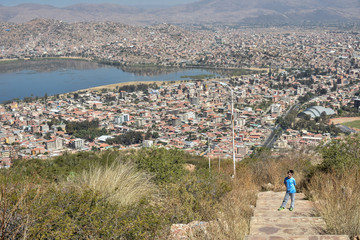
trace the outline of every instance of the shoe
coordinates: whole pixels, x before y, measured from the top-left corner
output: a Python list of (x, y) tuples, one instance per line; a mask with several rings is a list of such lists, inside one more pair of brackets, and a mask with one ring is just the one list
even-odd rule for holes
[(290, 208), (289, 211), (293, 211), (293, 208)]
[(279, 209), (278, 207), (278, 211), (280, 211), (286, 208), (283, 207), (280, 207)]

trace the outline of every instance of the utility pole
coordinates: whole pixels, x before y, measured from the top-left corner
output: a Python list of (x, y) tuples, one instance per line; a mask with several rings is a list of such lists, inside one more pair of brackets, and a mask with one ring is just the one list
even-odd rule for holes
[(208, 136), (208, 154), (209, 168), (209, 172), (211, 172), (211, 166), (210, 151), (210, 139)]
[(237, 177), (236, 176), (236, 166), (235, 149), (234, 132), (234, 112), (233, 95), (233, 90), (228, 84), (221, 82), (216, 82), (223, 86), (229, 89), (231, 94), (231, 117), (232, 135), (232, 148), (233, 166), (233, 178)]
[(219, 173), (220, 171), (220, 156), (218, 156), (218, 163)]

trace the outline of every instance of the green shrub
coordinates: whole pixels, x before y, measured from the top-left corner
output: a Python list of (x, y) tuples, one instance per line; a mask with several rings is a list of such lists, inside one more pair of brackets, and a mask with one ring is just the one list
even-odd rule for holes
[(52, 159), (46, 160), (33, 159), (27, 160), (16, 160), (12, 168), (11, 168), (13, 172), (17, 172), (11, 176), (17, 177), (21, 179), (29, 178), (33, 179), (35, 175), (36, 176), (41, 178), (46, 179), (51, 182), (53, 181), (58, 182), (65, 180), (71, 175), (77, 174), (89, 169), (94, 166), (104, 166), (108, 164), (112, 164), (117, 157), (122, 154), (118, 152), (107, 151), (100, 154), (92, 152), (81, 152), (74, 154), (70, 154), (66, 153), (62, 156), (56, 157)]
[[(98, 193), (89, 189), (80, 191), (76, 187), (70, 186), (65, 187), (53, 184), (45, 186), (34, 186), (30, 184), (7, 186), (7, 188), (1, 188), (1, 192), (7, 194), (0, 194), (1, 202), (1, 207), (0, 226), (5, 226), (1, 229), (0, 236), (6, 239), (19, 239), (23, 238), (36, 239), (148, 239), (152, 239), (164, 234), (162, 230), (166, 225), (163, 218), (155, 207), (145, 201), (141, 201), (135, 206), (121, 207), (117, 204), (111, 204)], [(6, 214), (2, 215), (5, 209)]]
[[(39, 160), (17, 161), (11, 170), (0, 170), (1, 205), (9, 218), (13, 220), (2, 236), (17, 238), (46, 239), (166, 239), (172, 223), (187, 223), (194, 220), (210, 221), (216, 218), (220, 209), (224, 209), (220, 204), (226, 195), (235, 187), (228, 174), (224, 175), (214, 171), (210, 173), (204, 160), (187, 154), (180, 150), (152, 149), (140, 149), (142, 150), (104, 152), (100, 153), (88, 152), (69, 154), (49, 160)], [(184, 169), (185, 162), (191, 160), (192, 162), (201, 161), (194, 172), (189, 172)], [(150, 173), (154, 178), (149, 178)]]
[(344, 139), (338, 140), (333, 140), (329, 143), (326, 143), (319, 147), (319, 151), (322, 155), (323, 161), (318, 168), (318, 170), (326, 172), (334, 169), (340, 171), (349, 170), (355, 167), (360, 166), (360, 135), (351, 135)]
[(184, 152), (180, 150), (175, 149), (167, 150), (163, 148), (156, 149), (156, 148), (149, 149), (143, 148), (135, 153), (133, 156), (130, 156), (136, 164), (138, 168), (149, 172), (154, 174), (154, 178), (155, 182), (160, 183), (166, 183), (175, 182), (182, 178), (185, 175), (186, 171), (184, 167), (185, 162), (184, 159)]
[(206, 168), (195, 173), (189, 173), (178, 183), (173, 183), (166, 186), (167, 197), (166, 198), (166, 206), (171, 214), (170, 218), (172, 223), (187, 223), (196, 220), (208, 221), (214, 218), (216, 213), (218, 204), (223, 196), (231, 190), (230, 178), (226, 178), (225, 176), (212, 173), (210, 174)]

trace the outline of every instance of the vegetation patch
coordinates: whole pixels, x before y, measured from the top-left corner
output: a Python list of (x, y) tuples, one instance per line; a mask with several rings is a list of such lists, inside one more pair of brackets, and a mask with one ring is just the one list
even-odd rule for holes
[(347, 122), (343, 123), (343, 125), (344, 125), (351, 128), (355, 128), (360, 129), (360, 120), (355, 121)]
[(84, 171), (76, 177), (72, 178), (69, 183), (70, 184), (78, 187), (79, 191), (86, 191), (90, 189), (99, 194), (113, 204), (118, 204), (122, 206), (129, 206), (138, 202), (142, 199), (151, 195), (155, 189), (155, 185), (150, 180), (150, 175), (142, 171), (137, 170), (135, 165), (129, 162), (121, 162), (117, 163), (115, 162), (109, 166), (99, 167), (92, 167), (88, 170)]
[(214, 78), (215, 76), (216, 75), (203, 74), (201, 75), (185, 75), (180, 77), (183, 78), (194, 80), (199, 80), (203, 79)]
[[(217, 168), (208, 170), (207, 159), (188, 154), (180, 150), (157, 148), (121, 151), (85, 152), (69, 154), (49, 160), (17, 160), (11, 169), (0, 169), (0, 237), (7, 239), (18, 239), (26, 237), (32, 239), (169, 239), (171, 224), (187, 224), (194, 221), (206, 222), (206, 231), (198, 231), (192, 239), (243, 239), (248, 234), (252, 210), (255, 205), (257, 193), (262, 190), (284, 191), (283, 179), (289, 169), (294, 169), (297, 183), (297, 191), (304, 192), (310, 199), (315, 200), (315, 206), (326, 223), (326, 234), (345, 234), (353, 237), (359, 235), (360, 217), (359, 212), (360, 190), (358, 182), (360, 181), (360, 135), (351, 135), (341, 140), (334, 140), (315, 149), (300, 152), (278, 153), (274, 156), (267, 148), (236, 164), (236, 177), (232, 179), (233, 165), (232, 160), (226, 159), (221, 160), (221, 171)], [(186, 171), (185, 166), (190, 163), (197, 166), (193, 171)]]

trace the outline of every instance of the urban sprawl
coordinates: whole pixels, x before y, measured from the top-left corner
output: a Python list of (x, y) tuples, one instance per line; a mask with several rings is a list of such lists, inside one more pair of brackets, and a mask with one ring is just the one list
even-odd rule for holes
[[(235, 70), (228, 77), (187, 81), (176, 79), (172, 82), (118, 86), (109, 88), (84, 90), (66, 94), (16, 101), (0, 105), (0, 166), (9, 167), (14, 159), (47, 158), (61, 155), (68, 152), (162, 146), (169, 148), (180, 148), (197, 155), (205, 155), (211, 158), (231, 158), (233, 150), (238, 161), (262, 146), (286, 149), (315, 146), (334, 137), (351, 133), (358, 130), (331, 124), (331, 117), (358, 117), (360, 102), (358, 98), (360, 90), (360, 34), (354, 30), (285, 28), (249, 29), (222, 27), (182, 27), (166, 24), (144, 27), (128, 26), (116, 23), (67, 23), (49, 20), (34, 20), (23, 24), (0, 23), (0, 60), (12, 60), (55, 57), (75, 57), (123, 65), (147, 65), (205, 67), (231, 69), (245, 68), (252, 70), (251, 74), (241, 75)], [(232, 145), (232, 128), (234, 128), (234, 149)]]

